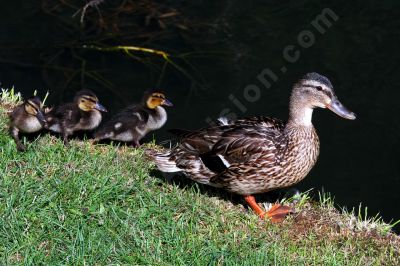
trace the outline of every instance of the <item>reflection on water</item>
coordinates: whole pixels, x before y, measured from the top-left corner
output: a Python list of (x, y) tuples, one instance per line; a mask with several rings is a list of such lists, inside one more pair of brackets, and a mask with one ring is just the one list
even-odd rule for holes
[[(400, 180), (398, 159), (400, 155), (399, 135), (400, 123), (398, 117), (400, 107), (398, 103), (400, 79), (398, 74), (400, 57), (396, 41), (400, 35), (400, 23), (395, 12), (400, 4), (396, 1), (384, 1), (372, 4), (359, 1), (351, 2), (339, 1), (329, 7), (337, 17), (330, 17), (331, 26), (325, 27), (323, 34), (311, 23), (326, 7), (318, 1), (302, 1), (291, 4), (260, 1), (227, 1), (223, 3), (211, 3), (203, 1), (194, 1), (182, 7), (188, 15), (209, 23), (209, 29), (175, 36), (159, 45), (164, 49), (173, 51), (196, 52), (186, 58), (194, 66), (196, 83), (172, 67), (168, 67), (162, 75), (153, 69), (119, 54), (93, 52), (87, 52), (88, 68), (95, 66), (101, 70), (102, 77), (111, 82), (110, 88), (88, 79), (85, 84), (97, 92), (101, 101), (109, 108), (111, 115), (124, 106), (141, 98), (142, 91), (154, 86), (161, 86), (176, 106), (169, 110), (169, 120), (164, 128), (154, 134), (159, 141), (171, 138), (166, 130), (170, 128), (198, 128), (207, 125), (207, 121), (222, 115), (240, 116), (265, 115), (285, 119), (287, 115), (288, 100), (293, 82), (306, 72), (316, 71), (330, 78), (341, 101), (358, 115), (356, 121), (345, 120), (326, 110), (316, 110), (313, 120), (321, 140), (321, 154), (316, 166), (309, 175), (298, 187), (303, 190), (314, 188), (330, 192), (340, 206), (357, 207), (360, 202), (367, 207), (370, 215), (381, 213), (386, 221), (400, 219), (400, 213), (394, 203), (400, 201)], [(46, 81), (50, 78), (43, 76), (40, 68), (12, 63), (2, 60), (0, 64), (0, 79), (4, 86), (13, 86), (27, 94), (36, 88), (43, 94), (48, 88), (52, 94), (49, 101), (58, 102), (61, 98), (73, 95), (72, 91), (61, 92), (56, 90), (63, 84), (53, 83), (51, 88)], [(37, 48), (20, 52), (18, 56), (29, 57), (42, 47), (46, 47), (46, 39), (37, 39), (32, 30), (43, 30), (42, 22), (51, 23), (51, 18), (42, 19), (38, 16), (30, 20), (32, 24), (24, 33), (23, 22), (14, 22), (13, 26), (18, 32), (11, 30), (7, 32), (7, 44), (22, 42), (20, 35), (26, 34), (23, 44), (31, 39)], [(70, 89), (79, 88), (79, 83), (71, 83)], [(51, 39), (53, 35), (47, 34), (42, 36)], [(4, 52), (0, 59), (4, 59)]]

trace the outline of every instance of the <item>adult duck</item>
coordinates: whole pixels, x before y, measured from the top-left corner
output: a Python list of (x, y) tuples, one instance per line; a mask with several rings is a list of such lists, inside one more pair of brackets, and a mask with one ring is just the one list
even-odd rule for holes
[(294, 84), (290, 99), (289, 118), (286, 124), (274, 118), (260, 117), (239, 120), (231, 122), (222, 119), (218, 125), (194, 131), (178, 131), (180, 140), (177, 146), (164, 152), (150, 154), (159, 170), (163, 172), (182, 172), (189, 178), (200, 183), (218, 187), (243, 196), (248, 204), (261, 218), (269, 217), (275, 222), (282, 220), (292, 209), (287, 206), (275, 204), (267, 213), (257, 204), (253, 195), (293, 185), (304, 179), (315, 164), (319, 154), (319, 140), (312, 123), (312, 113), (315, 108), (327, 108), (343, 118), (354, 120), (356, 116), (340, 103), (328, 78), (317, 73), (308, 73)]

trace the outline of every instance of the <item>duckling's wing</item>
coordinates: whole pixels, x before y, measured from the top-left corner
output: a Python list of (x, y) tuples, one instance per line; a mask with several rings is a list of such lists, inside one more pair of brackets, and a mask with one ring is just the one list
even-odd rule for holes
[(51, 109), (50, 111), (45, 114), (45, 118), (46, 118), (48, 124), (48, 128), (57, 132), (60, 132), (61, 124), (67, 125), (71, 124), (75, 124), (79, 121), (80, 117), (80, 114), (78, 108), (76, 107), (71, 103), (67, 103), (56, 107)]
[(79, 122), (79, 121), (81, 117), (79, 109), (72, 103), (68, 103), (60, 106), (56, 108), (54, 112), (56, 117), (60, 119), (67, 125), (69, 124), (74, 125)]
[(145, 110), (139, 106), (133, 105), (124, 109), (115, 115), (107, 122), (102, 127), (95, 135), (100, 136), (109, 132), (112, 132), (117, 135), (127, 130), (133, 130), (137, 127), (141, 127), (142, 125), (146, 125), (149, 118), (149, 113)]
[(11, 121), (12, 123), (15, 119), (16, 120), (21, 117), (25, 117), (25, 112), (23, 104), (22, 104), (18, 106), (17, 106), (10, 112), (8, 114)]

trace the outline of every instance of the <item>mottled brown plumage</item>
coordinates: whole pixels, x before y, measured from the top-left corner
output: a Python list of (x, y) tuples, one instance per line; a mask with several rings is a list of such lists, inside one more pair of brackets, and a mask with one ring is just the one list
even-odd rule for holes
[(68, 144), (68, 138), (76, 132), (79, 131), (88, 131), (96, 129), (99, 125), (102, 119), (102, 115), (101, 112), (106, 112), (105, 107), (100, 104), (98, 98), (92, 91), (86, 89), (78, 91), (75, 95), (73, 102), (63, 104), (54, 108), (45, 115), (47, 123), (47, 129), (54, 132), (59, 133), (63, 136), (64, 144)]
[(42, 112), (42, 103), (39, 97), (31, 97), (25, 101), (20, 105), (14, 108), (14, 109), (10, 115), (10, 121), (9, 130), (10, 134), (13, 138), (17, 146), (17, 151), (25, 151), (26, 147), (22, 144), (19, 138), (19, 133), (34, 133), (40, 131), (43, 127), (45, 123), (45, 119)]
[(140, 145), (139, 141), (152, 131), (160, 128), (167, 122), (167, 113), (163, 106), (172, 106), (172, 103), (166, 98), (164, 94), (158, 90), (145, 91), (141, 104), (137, 104), (131, 105), (122, 110), (114, 116), (99, 129), (95, 134), (95, 142), (106, 139), (114, 140), (131, 143), (136, 147)]
[(220, 121), (218, 125), (191, 132), (185, 131), (180, 131), (180, 141), (176, 147), (163, 153), (153, 154), (154, 161), (160, 170), (164, 172), (182, 172), (192, 180), (205, 184), (225, 189), (233, 193), (246, 196), (246, 200), (257, 213), (262, 217), (266, 214), (272, 216), (260, 210), (250, 195), (267, 192), (279, 188), (287, 187), (297, 183), (305, 177), (316, 163), (319, 153), (319, 140), (311, 121), (313, 109), (317, 107), (328, 108), (337, 114), (348, 119), (355, 119), (355, 115), (340, 104), (336, 97), (331, 84), (327, 78), (316, 73), (309, 73), (295, 84), (291, 95), (289, 119), (286, 124), (276, 119), (262, 117), (243, 119), (231, 122), (225, 119)]

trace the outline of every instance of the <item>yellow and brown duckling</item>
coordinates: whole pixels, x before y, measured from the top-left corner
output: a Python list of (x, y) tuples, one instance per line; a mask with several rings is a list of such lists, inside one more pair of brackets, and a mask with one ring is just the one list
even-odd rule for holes
[(73, 102), (64, 104), (52, 109), (50, 112), (46, 113), (45, 117), (47, 122), (47, 129), (54, 132), (61, 134), (65, 144), (68, 144), (68, 138), (77, 131), (88, 131), (96, 129), (101, 122), (102, 118), (101, 112), (107, 112), (104, 106), (100, 104), (98, 98), (92, 91), (86, 89), (77, 92), (74, 98)]
[(167, 122), (167, 113), (163, 106), (172, 106), (172, 104), (165, 96), (165, 94), (157, 90), (153, 90), (145, 92), (141, 103), (129, 106), (124, 109), (117, 114), (109, 121), (97, 132), (95, 134), (95, 142), (106, 139), (132, 143), (131, 144), (136, 147), (140, 145), (139, 141), (149, 132), (160, 128)]
[(231, 192), (244, 196), (245, 200), (249, 205), (261, 218), (268, 217), (276, 222), (281, 220), (293, 210), (289, 207), (276, 204), (267, 213), (257, 204), (253, 195), (293, 185), (302, 180), (309, 172), (316, 162), (319, 154), (319, 140), (312, 123), (312, 113), (315, 108), (327, 108), (343, 118), (350, 119), (355, 119), (355, 115), (340, 103), (328, 78), (316, 73), (308, 73), (294, 85), (290, 100), (289, 118), (286, 124), (276, 119), (265, 117), (259, 117), (229, 122), (221, 119), (219, 125), (194, 131), (181, 131), (180, 140), (177, 146), (162, 153), (149, 152), (161, 172), (182, 172), (188, 177), (197, 182), (225, 189)]
[(39, 97), (31, 97), (25, 101), (20, 105), (16, 107), (10, 115), (10, 122), (9, 131), (15, 142), (17, 146), (17, 151), (25, 151), (26, 147), (22, 144), (19, 137), (19, 133), (34, 133), (40, 131), (44, 126), (46, 122), (43, 114), (41, 109), (42, 107), (42, 103)]

